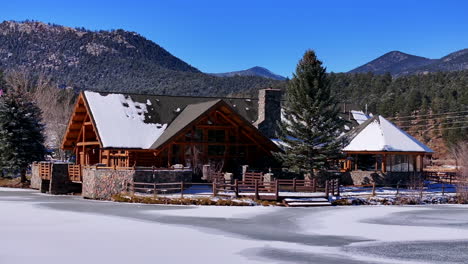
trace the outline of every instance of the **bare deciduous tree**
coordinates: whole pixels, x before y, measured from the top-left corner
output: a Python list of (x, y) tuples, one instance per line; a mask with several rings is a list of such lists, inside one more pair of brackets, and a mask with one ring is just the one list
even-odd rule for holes
[(36, 76), (29, 72), (25, 71), (11, 71), (6, 74), (5, 79), (8, 89), (20, 89), (26, 92), (36, 103), (42, 112), (43, 121), (45, 126), (46, 146), (52, 149), (58, 149), (58, 153), (60, 159), (64, 159), (64, 153), (59, 150), (63, 136), (67, 126), (67, 122), (73, 107), (73, 101), (75, 97), (75, 93), (71, 90), (59, 89), (55, 83), (51, 79), (44, 74), (40, 74)]
[(456, 161), (458, 174), (457, 181), (457, 191), (458, 201), (461, 203), (468, 203), (468, 141), (465, 142), (462, 142), (453, 147), (451, 151)]

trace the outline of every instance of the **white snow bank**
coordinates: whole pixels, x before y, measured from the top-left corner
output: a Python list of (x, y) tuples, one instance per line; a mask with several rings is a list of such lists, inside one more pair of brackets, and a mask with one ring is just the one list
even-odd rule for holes
[[(382, 224), (366, 223), (363, 221), (379, 218), (383, 218), (393, 213), (420, 210), (433, 210), (429, 207), (415, 207), (387, 206), (363, 206), (361, 207), (337, 207), (333, 208), (329, 211), (322, 213), (319, 218), (315, 215), (310, 215), (303, 218), (299, 221), (301, 226), (310, 234), (359, 237), (369, 239), (388, 242), (393, 241), (408, 241), (453, 240), (466, 239), (468, 236), (468, 229), (441, 227), (423, 226), (386, 225)], [(317, 224), (310, 225), (311, 221)]]
[(3, 192), (20, 192), (31, 191), (31, 189), (17, 188), (1, 187), (0, 186), (0, 191)]
[(139, 103), (132, 100), (130, 95), (116, 94), (101, 95), (100, 93), (85, 91), (85, 96), (88, 103), (97, 127), (97, 129), (104, 147), (138, 148), (147, 149), (159, 138), (166, 128), (168, 124), (163, 124), (145, 123), (145, 114), (148, 113), (146, 103)]

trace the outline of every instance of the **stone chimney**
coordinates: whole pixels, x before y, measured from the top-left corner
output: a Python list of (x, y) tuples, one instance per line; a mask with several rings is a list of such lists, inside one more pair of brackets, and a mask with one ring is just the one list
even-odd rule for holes
[(281, 89), (276, 89), (268, 88), (259, 90), (258, 103), (258, 119), (254, 124), (266, 137), (271, 138), (276, 138), (276, 131), (279, 129), (277, 124), (280, 120), (281, 116)]

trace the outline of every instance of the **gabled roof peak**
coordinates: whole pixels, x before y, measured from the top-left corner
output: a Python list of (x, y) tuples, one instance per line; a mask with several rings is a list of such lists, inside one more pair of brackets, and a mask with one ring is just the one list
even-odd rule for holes
[(349, 143), (343, 150), (344, 152), (361, 151), (386, 152), (420, 152), (431, 153), (434, 151), (428, 147), (380, 115), (375, 115), (348, 133)]

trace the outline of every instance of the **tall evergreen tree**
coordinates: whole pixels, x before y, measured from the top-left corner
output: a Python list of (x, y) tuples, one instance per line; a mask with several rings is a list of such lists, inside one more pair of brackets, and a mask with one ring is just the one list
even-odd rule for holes
[(283, 108), (283, 115), (284, 119), (280, 123), (280, 130), (279, 137), (285, 144), (284, 153), (277, 153), (276, 156), (282, 161), (284, 165), (297, 172), (313, 173), (314, 170), (322, 170), (326, 169), (327, 159), (337, 157), (341, 151), (341, 144), (337, 139), (343, 131), (346, 121), (340, 118), (338, 104), (335, 98), (331, 93), (329, 80), (327, 78), (326, 69), (322, 66), (322, 62), (318, 60), (314, 51), (308, 49), (298, 64), (291, 80), (288, 84), (286, 91), (286, 101)]
[(20, 173), (22, 182), (26, 182), (26, 171), (29, 164), (34, 161), (43, 160), (45, 153), (43, 129), (44, 128), (41, 122), (41, 111), (29, 97), (23, 88), (8, 87), (7, 91), (0, 97), (0, 168), (6, 170), (11, 173)]

